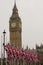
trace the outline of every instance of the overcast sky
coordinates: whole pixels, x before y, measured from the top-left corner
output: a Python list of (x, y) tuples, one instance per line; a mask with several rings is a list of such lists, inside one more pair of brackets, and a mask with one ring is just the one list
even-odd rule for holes
[[(16, 2), (18, 10), (19, 15), (22, 21), (22, 43), (24, 47), (25, 45), (25, 48), (28, 44), (29, 48), (33, 48), (34, 47), (35, 48), (36, 43), (40, 45), (42, 43), (43, 45), (43, 0), (16, 0)], [(14, 0), (0, 0), (0, 42), (1, 44), (1, 35), (3, 39), (3, 33), (2, 33), (5, 28), (6, 31), (6, 35), (7, 39), (6, 37), (6, 42), (9, 42), (9, 20), (12, 14), (12, 10), (14, 5)], [(0, 46), (1, 46), (2, 45), (0, 45)]]

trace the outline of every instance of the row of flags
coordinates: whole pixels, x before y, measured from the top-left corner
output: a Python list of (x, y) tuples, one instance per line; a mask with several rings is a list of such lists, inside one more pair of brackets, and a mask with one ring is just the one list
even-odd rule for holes
[(4, 47), (7, 53), (8, 59), (9, 60), (14, 59), (21, 60), (25, 60), (30, 61), (39, 62), (39, 58), (37, 54), (36, 52), (36, 54), (32, 52), (30, 52), (30, 51), (25, 49), (25, 50), (22, 48), (23, 49), (19, 48), (18, 48), (9, 44), (5, 45)]

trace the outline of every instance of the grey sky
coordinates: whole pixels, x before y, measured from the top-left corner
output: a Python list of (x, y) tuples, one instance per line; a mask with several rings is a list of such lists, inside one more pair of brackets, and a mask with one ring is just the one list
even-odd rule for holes
[[(42, 42), (43, 44), (43, 0), (16, 0), (17, 4), (17, 8), (18, 8), (19, 15), (22, 21), (22, 39), (23, 43), (22, 41), (23, 45), (23, 46), (27, 46), (27, 43), (30, 48), (31, 48), (35, 47), (36, 43), (40, 45)], [(14, 5), (14, 0), (0, 0), (0, 44), (1, 42), (1, 37), (3, 34), (2, 33), (4, 29), (6, 30), (7, 42), (9, 42), (9, 20), (11, 16), (13, 7)]]

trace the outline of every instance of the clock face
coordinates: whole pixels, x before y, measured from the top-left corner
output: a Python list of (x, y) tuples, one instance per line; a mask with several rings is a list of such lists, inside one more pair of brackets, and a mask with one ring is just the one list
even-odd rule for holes
[(16, 23), (11, 23), (11, 27), (13, 27), (13, 29), (16, 25)]

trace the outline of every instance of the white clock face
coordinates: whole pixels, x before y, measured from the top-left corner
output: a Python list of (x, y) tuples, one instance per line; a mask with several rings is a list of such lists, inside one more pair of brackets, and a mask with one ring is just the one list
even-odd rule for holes
[(13, 27), (13, 29), (16, 25), (16, 23), (11, 23), (11, 27)]

